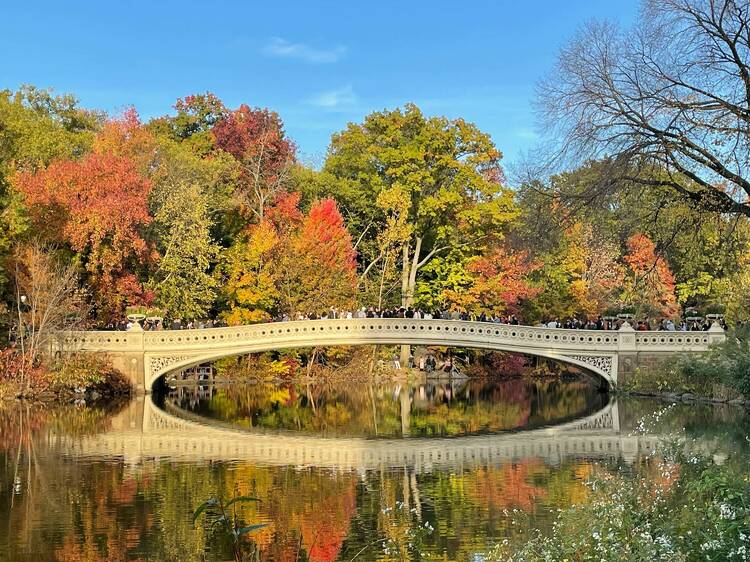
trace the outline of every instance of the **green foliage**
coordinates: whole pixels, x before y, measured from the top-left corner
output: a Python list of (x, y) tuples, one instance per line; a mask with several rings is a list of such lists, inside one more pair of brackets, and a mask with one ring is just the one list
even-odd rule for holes
[(202, 161), (170, 144), (164, 144), (162, 168), (151, 196), (151, 205), (154, 216), (153, 230), (161, 256), (158, 266), (150, 281), (151, 288), (156, 292), (156, 304), (166, 310), (169, 317), (191, 319), (206, 317), (216, 297), (217, 283), (211, 272), (212, 265), (218, 258), (219, 248), (212, 239), (209, 212), (209, 196), (203, 187), (212, 174), (203, 168)]
[(750, 325), (746, 325), (728, 333), (725, 341), (714, 345), (706, 354), (690, 354), (677, 356), (667, 359), (652, 367), (637, 369), (635, 373), (624, 382), (623, 389), (633, 391), (688, 392), (703, 396), (725, 399), (737, 398), (737, 392), (745, 397), (750, 396)]
[[(418, 269), (432, 258), (450, 248), (468, 246), (475, 255), (492, 239), (501, 238), (507, 226), (518, 214), (510, 191), (502, 187), (501, 155), (488, 135), (462, 119), (449, 120), (442, 117), (427, 117), (412, 103), (401, 109), (372, 113), (360, 124), (350, 124), (346, 130), (333, 136), (323, 173), (336, 179), (329, 188), (346, 213), (352, 235), (362, 238), (358, 249), (365, 267), (385, 260), (388, 247), (382, 244), (384, 233), (402, 223), (404, 227), (390, 240), (396, 248), (406, 247), (406, 253), (398, 255), (406, 280), (401, 297), (405, 304), (411, 304)], [(396, 266), (396, 259), (390, 261), (392, 267)]]
[(210, 498), (197, 507), (193, 514), (193, 524), (195, 525), (200, 517), (205, 514), (206, 518), (210, 524), (210, 530), (212, 534), (219, 533), (229, 539), (234, 557), (236, 562), (242, 562), (245, 558), (245, 554), (248, 549), (243, 540), (244, 536), (268, 526), (265, 524), (255, 524), (245, 525), (241, 516), (237, 511), (239, 504), (262, 501), (255, 497), (242, 495), (236, 495), (226, 502), (223, 498)]

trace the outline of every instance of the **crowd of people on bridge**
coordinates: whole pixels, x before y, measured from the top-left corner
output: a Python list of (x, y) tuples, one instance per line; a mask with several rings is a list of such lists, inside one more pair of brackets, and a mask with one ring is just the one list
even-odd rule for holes
[[(519, 319), (515, 314), (499, 315), (487, 314), (483, 312), (478, 315), (472, 315), (464, 311), (441, 309), (432, 311), (409, 307), (392, 307), (388, 308), (364, 307), (354, 310), (343, 310), (333, 306), (319, 313), (299, 314), (295, 315), (283, 314), (270, 320), (274, 322), (313, 320), (382, 318), (428, 319), (487, 322), (510, 325), (521, 325)], [(624, 318), (607, 317), (599, 315), (595, 318), (587, 319), (571, 318), (561, 321), (556, 317), (538, 322), (537, 327), (562, 329), (619, 330), (626, 321), (637, 331), (707, 331), (714, 323), (708, 319), (684, 319), (676, 322), (666, 318), (653, 322), (646, 318), (639, 320)], [(187, 321), (177, 318), (168, 323), (158, 318), (141, 320), (131, 320), (109, 325), (106, 329), (117, 330), (129, 330), (135, 327), (136, 322), (143, 330), (172, 330), (213, 328), (227, 326), (223, 321), (210, 319), (197, 321), (193, 320)], [(722, 328), (727, 329), (723, 319), (718, 321)]]

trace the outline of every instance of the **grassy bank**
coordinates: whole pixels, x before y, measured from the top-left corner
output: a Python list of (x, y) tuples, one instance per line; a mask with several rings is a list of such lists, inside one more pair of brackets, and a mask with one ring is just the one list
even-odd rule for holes
[(637, 369), (635, 373), (622, 384), (621, 390), (628, 393), (637, 393), (712, 400), (747, 404), (750, 399), (750, 325), (728, 333), (725, 341), (712, 347), (706, 354), (687, 354), (674, 357), (664, 361), (657, 366)]

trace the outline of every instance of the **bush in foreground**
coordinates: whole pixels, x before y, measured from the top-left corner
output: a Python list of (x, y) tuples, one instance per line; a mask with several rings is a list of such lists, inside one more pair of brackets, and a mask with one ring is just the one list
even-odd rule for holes
[(132, 389), (129, 380), (120, 372), (114, 368), (106, 356), (95, 354), (72, 354), (61, 359), (50, 365), (44, 363), (31, 365), (24, 361), (23, 356), (14, 349), (0, 351), (0, 397), (12, 398), (16, 397), (39, 398), (47, 395), (62, 396), (68, 394), (87, 392), (102, 395), (111, 395), (128, 394)]
[(634, 477), (622, 475), (600, 475), (589, 483), (593, 491), (588, 503), (573, 506), (561, 511), (549, 535), (540, 534), (521, 544), (506, 541), (495, 549), (487, 559), (506, 562), (575, 561), (619, 562), (626, 561), (665, 561), (673, 562), (750, 560), (750, 472), (747, 468), (718, 466), (698, 457), (683, 457), (678, 461), (654, 461), (642, 469), (651, 473)]

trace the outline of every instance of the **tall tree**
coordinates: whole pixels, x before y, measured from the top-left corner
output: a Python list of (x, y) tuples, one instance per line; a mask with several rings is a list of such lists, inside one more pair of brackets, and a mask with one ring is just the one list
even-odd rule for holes
[[(360, 124), (350, 124), (346, 130), (333, 136), (323, 172), (338, 180), (336, 196), (361, 233), (374, 223), (382, 225), (398, 215), (406, 224), (399, 234), (401, 273), (401, 301), (403, 306), (413, 306), (419, 270), (431, 260), (452, 248), (471, 247), (478, 250), (493, 238), (501, 236), (503, 229), (516, 214), (511, 194), (501, 186), (500, 154), (489, 137), (470, 123), (438, 117), (427, 117), (413, 104), (402, 109), (372, 113)], [(368, 255), (369, 262), (362, 264), (365, 271), (375, 262), (385, 259), (387, 253), (377, 248)], [(374, 240), (383, 229), (375, 228), (369, 236)], [(373, 206), (374, 201), (382, 201), (385, 194), (388, 202)]]
[(166, 310), (170, 318), (205, 319), (216, 297), (217, 283), (209, 271), (218, 254), (218, 246), (211, 240), (207, 198), (200, 185), (177, 179), (161, 187), (154, 217), (154, 227), (160, 243), (161, 257), (149, 284), (155, 295), (155, 304)]
[[(101, 122), (101, 114), (80, 108), (76, 99), (71, 95), (57, 96), (46, 90), (40, 90), (30, 86), (23, 86), (14, 92), (7, 90), (0, 91), (0, 303), (7, 286), (8, 276), (4, 268), (4, 263), (14, 245), (27, 230), (28, 222), (21, 196), (11, 186), (10, 178), (19, 169), (31, 171), (56, 159), (78, 157), (90, 149), (93, 137)], [(0, 324), (4, 323), (6, 316), (0, 312)]]
[(747, 132), (750, 121), (750, 4), (731, 0), (643, 0), (640, 19), (628, 33), (608, 23), (590, 23), (561, 51), (556, 69), (542, 85), (539, 105), (550, 133), (560, 141), (556, 159), (577, 161), (606, 155), (608, 172), (591, 186), (594, 193), (624, 185), (623, 181), (640, 186), (667, 187), (699, 208), (750, 216), (750, 183), (747, 166), (750, 161), (750, 143)]
[(266, 211), (278, 194), (286, 190), (294, 161), (295, 147), (285, 134), (281, 120), (277, 113), (264, 109), (253, 109), (243, 104), (236, 110), (230, 113), (216, 123), (212, 130), (217, 147), (234, 156), (241, 168), (240, 180), (235, 191), (240, 204), (247, 214), (253, 217), (260, 223), (264, 220)]
[(250, 226), (238, 236), (234, 244), (224, 252), (219, 269), (224, 288), (224, 297), (228, 309), (223, 315), (230, 325), (238, 325), (269, 320), (275, 312), (279, 298), (277, 283), (278, 270), (274, 265), (279, 244), (277, 229), (268, 221)]
[(290, 241), (282, 250), (278, 263), (280, 302), (281, 310), (292, 315), (299, 313), (320, 313), (326, 305), (345, 308), (354, 306), (356, 286), (356, 253), (342, 217), (333, 199), (325, 199), (314, 204), (298, 229), (292, 233)]

